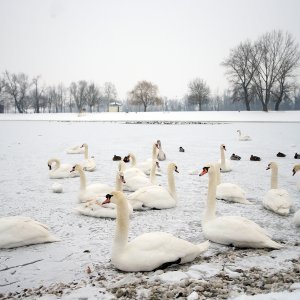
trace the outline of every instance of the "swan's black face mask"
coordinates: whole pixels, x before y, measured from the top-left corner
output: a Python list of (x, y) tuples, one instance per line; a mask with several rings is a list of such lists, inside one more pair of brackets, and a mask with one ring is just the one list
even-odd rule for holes
[(130, 161), (130, 156), (128, 155), (129, 156), (125, 156), (123, 160), (125, 163), (131, 162)]
[(226, 146), (223, 146), (223, 148), (226, 152)]
[(267, 170), (269, 170), (271, 166), (269, 163), (266, 169)]
[(74, 165), (70, 171), (70, 173), (75, 171), (75, 167)]
[(127, 184), (126, 183), (125, 179), (123, 175), (120, 175), (120, 179), (123, 184)]
[(50, 164), (48, 164), (49, 170), (53, 169), (52, 168)]
[(210, 167), (203, 167), (203, 169), (201, 173), (200, 172), (199, 176), (203, 176), (204, 174), (205, 176), (206, 172), (207, 174)]
[(111, 198), (114, 196), (110, 194), (108, 194), (107, 193), (106, 198), (102, 203), (103, 204), (101, 205), (106, 204), (111, 202)]
[(293, 177), (296, 173), (296, 170), (294, 169), (292, 171), (293, 173)]
[(179, 173), (177, 166), (175, 166), (175, 172)]

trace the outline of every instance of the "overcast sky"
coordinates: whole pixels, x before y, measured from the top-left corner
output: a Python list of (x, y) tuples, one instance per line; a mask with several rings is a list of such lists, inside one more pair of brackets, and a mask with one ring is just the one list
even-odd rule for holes
[(290, 32), (297, 42), (300, 43), (300, 0), (130, 0), (0, 0), (0, 73), (6, 70), (16, 73), (23, 72), (32, 77), (41, 75), (44, 83), (48, 85), (63, 83), (67, 86), (73, 81), (86, 80), (95, 82), (100, 86), (109, 81), (115, 84), (119, 99), (125, 99), (127, 92), (132, 89), (139, 80), (146, 80), (158, 85), (161, 96), (180, 99), (186, 94), (189, 81), (198, 77), (204, 79), (210, 87), (213, 93), (222, 92), (228, 86), (224, 73), (224, 69), (220, 64), (229, 54), (230, 49), (247, 39), (254, 40), (263, 34), (274, 29)]

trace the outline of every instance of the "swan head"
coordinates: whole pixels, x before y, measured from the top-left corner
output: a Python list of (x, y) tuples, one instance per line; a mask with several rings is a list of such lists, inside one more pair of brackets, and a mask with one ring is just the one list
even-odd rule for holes
[(112, 203), (117, 204), (121, 202), (119, 201), (125, 200), (124, 197), (123, 193), (119, 191), (114, 191), (110, 194), (107, 194), (106, 197), (106, 201), (105, 199), (103, 203), (102, 201), (102, 206), (103, 204)]
[(120, 170), (118, 174), (119, 174), (119, 177), (122, 183), (125, 184), (126, 184), (125, 177), (124, 179), (124, 174), (122, 170)]
[[(213, 164), (209, 164), (207, 165), (202, 168), (201, 174), (200, 172), (199, 176), (202, 176), (208, 173), (210, 174), (214, 172), (215, 171), (214, 166)], [(216, 167), (220, 167), (219, 164), (216, 164)]]
[(168, 167), (168, 169), (170, 169), (176, 172), (177, 173), (179, 173), (177, 165), (174, 163), (170, 163)]
[(74, 165), (70, 171), (70, 173), (73, 172), (78, 171), (82, 171), (83, 169), (81, 168), (83, 167), (78, 164), (77, 164), (75, 165)]
[(49, 170), (53, 169), (52, 168), (51, 164), (48, 163)]
[(293, 173), (293, 177), (297, 172), (298, 170), (299, 172), (300, 168), (300, 164), (298, 164), (294, 166), (292, 171)]
[(85, 143), (83, 144), (82, 145), (80, 148), (87, 148), (89, 146)]
[(161, 148), (161, 141), (159, 140), (158, 139), (156, 143), (158, 146), (158, 148)]
[(266, 170), (272, 169), (277, 167), (277, 163), (275, 162), (270, 162), (267, 167)]
[(237, 130), (238, 133), (241, 134), (241, 130)]
[(226, 152), (226, 146), (223, 144), (221, 144), (220, 147), (221, 150), (225, 150)]

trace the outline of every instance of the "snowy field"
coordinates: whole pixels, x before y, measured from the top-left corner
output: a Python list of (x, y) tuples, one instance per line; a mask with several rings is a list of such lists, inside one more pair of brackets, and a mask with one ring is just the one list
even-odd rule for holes
[[(48, 225), (50, 229), (62, 241), (0, 251), (0, 299), (26, 298), (38, 299), (113, 299), (117, 297), (132, 299), (171, 299), (176, 297), (180, 299), (229, 298), (248, 299), (241, 295), (273, 293), (258, 299), (300, 299), (300, 228), (295, 227), (292, 220), (294, 212), (300, 209), (300, 194), (295, 185), (300, 179), (300, 174), (292, 175), (292, 167), (300, 161), (293, 158), (296, 152), (300, 153), (300, 112), (247, 113), (243, 112), (218, 112), (209, 114), (175, 113), (119, 114), (100, 114), (80, 116), (59, 114), (55, 115), (44, 115), (47, 121), (39, 121), (40, 115), (1, 115), (0, 120), (1, 135), (0, 144), (1, 189), (0, 216), (22, 215), (31, 217)], [(216, 162), (220, 157), (219, 144), (224, 143), (227, 148), (227, 159), (233, 152), (243, 158), (239, 161), (232, 161), (232, 172), (222, 174), (222, 182), (237, 183), (247, 191), (247, 198), (254, 205), (231, 204), (219, 200), (217, 204), (217, 214), (244, 216), (256, 222), (270, 232), (275, 240), (285, 245), (282, 250), (235, 249), (211, 243), (210, 248), (199, 258), (189, 264), (171, 267), (163, 271), (143, 273), (126, 273), (117, 271), (110, 263), (110, 253), (115, 226), (115, 220), (89, 217), (77, 214), (74, 209), (78, 203), (79, 177), (57, 180), (49, 179), (47, 161), (51, 158), (59, 158), (62, 163), (75, 163), (83, 160), (83, 155), (70, 155), (65, 152), (66, 148), (84, 143), (89, 144), (89, 154), (94, 156), (97, 163), (97, 171), (85, 173), (89, 181), (114, 185), (117, 163), (111, 160), (114, 154), (124, 156), (133, 151), (139, 162), (151, 157), (151, 145), (157, 138), (161, 140), (163, 149), (168, 159), (160, 163), (164, 175), (157, 179), (161, 185), (166, 186), (166, 169), (169, 162), (175, 162), (180, 173), (175, 175), (176, 186), (179, 202), (176, 208), (158, 211), (135, 212), (131, 218), (129, 240), (144, 232), (165, 231), (194, 243), (204, 242), (201, 226), (201, 221), (206, 201), (208, 177), (189, 175), (190, 170), (200, 170), (208, 162)], [(293, 211), (289, 216), (283, 217), (262, 208), (262, 198), (270, 188), (271, 172), (265, 168), (271, 160), (279, 164), (279, 185), (287, 190), (294, 201)], [(203, 124), (128, 124), (124, 122), (153, 121), (174, 122), (219, 122)], [(64, 192), (60, 194), (53, 193), (50, 188), (54, 182), (62, 183)], [(252, 137), (252, 141), (238, 141), (237, 129)], [(256, 162), (248, 160), (251, 154), (262, 157), (262, 161)], [(275, 157), (278, 151), (287, 154), (285, 158)], [(185, 149), (184, 153), (178, 151), (179, 145)], [(37, 120), (32, 122), (23, 120)]]

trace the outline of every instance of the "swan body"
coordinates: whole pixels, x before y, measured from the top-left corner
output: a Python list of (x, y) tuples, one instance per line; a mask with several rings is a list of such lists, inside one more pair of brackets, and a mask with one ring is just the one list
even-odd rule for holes
[(54, 179), (61, 179), (65, 178), (78, 177), (80, 173), (76, 172), (70, 173), (71, 168), (72, 170), (72, 165), (68, 164), (61, 164), (59, 159), (55, 158), (53, 158), (48, 160), (49, 174), (49, 178)]
[(240, 140), (238, 141), (251, 141), (251, 137), (248, 135), (242, 135), (241, 130), (237, 130), (237, 131), (239, 135), (238, 139)]
[(67, 149), (66, 148), (66, 153), (69, 154), (83, 154), (84, 152), (84, 147), (83, 149), (81, 145), (77, 145), (72, 147), (71, 147)]
[(226, 146), (223, 144), (221, 144), (220, 147), (221, 159), (217, 162), (220, 163), (221, 172), (230, 172), (232, 170), (230, 160), (226, 159), (225, 156)]
[(9, 217), (4, 217), (0, 218), (0, 248), (13, 248), (18, 247), (35, 244), (51, 242), (59, 241), (59, 239), (50, 233), (47, 226), (43, 224), (28, 217), (20, 216), (11, 216)]
[(124, 173), (125, 178), (127, 179), (131, 177), (137, 176), (141, 176), (147, 178), (146, 174), (140, 169), (136, 167), (136, 158), (134, 154), (133, 153), (129, 153), (128, 156), (125, 157), (124, 160), (132, 162), (131, 163), (131, 167), (127, 168), (125, 168), (125, 164), (122, 165), (122, 169)]
[(115, 189), (113, 187), (106, 184), (96, 183), (94, 183), (87, 185), (86, 181), (86, 177), (84, 172), (82, 166), (78, 164), (76, 164), (71, 171), (71, 172), (76, 171), (80, 174), (80, 189), (78, 195), (78, 200), (81, 202), (85, 202), (90, 200), (94, 200), (98, 197), (100, 196), (104, 196), (108, 193)]
[(178, 172), (177, 167), (174, 163), (170, 163), (168, 167), (168, 190), (163, 187), (157, 185), (147, 186), (139, 189), (133, 193), (128, 196), (127, 198), (129, 202), (135, 210), (152, 209), (165, 209), (175, 207), (177, 203), (177, 197), (175, 187), (174, 176), (174, 172)]
[(163, 161), (166, 160), (166, 156), (163, 150), (162, 151), (161, 141), (159, 140), (157, 140), (157, 143), (159, 151), (158, 150), (157, 158), (159, 161)]
[(292, 206), (292, 201), (287, 191), (283, 189), (279, 189), (278, 186), (278, 167), (277, 163), (273, 162), (272, 162), (268, 165), (267, 170), (271, 169), (271, 188), (264, 197), (263, 200), (263, 206), (267, 209), (272, 211), (280, 215), (284, 215), (285, 216), (289, 214), (291, 206)]
[(202, 227), (204, 235), (207, 239), (220, 244), (231, 245), (244, 248), (269, 248), (278, 249), (283, 247), (271, 239), (265, 229), (264, 229), (254, 222), (246, 218), (239, 216), (216, 216), (216, 179), (216, 171), (214, 165), (209, 165), (211, 166), (204, 167), (201, 176), (208, 173), (209, 177), (207, 203), (202, 222)]
[[(75, 208), (76, 211), (81, 214), (88, 216), (106, 218), (116, 218), (117, 215), (116, 210), (116, 204), (112, 203), (103, 204), (103, 199), (102, 201), (98, 199), (94, 199), (81, 204)], [(120, 169), (117, 173), (116, 178), (116, 185), (115, 190), (120, 191), (122, 191), (123, 185), (125, 182), (123, 173)], [(128, 203), (129, 215), (133, 214), (133, 209), (130, 203)], [(113, 191), (111, 189), (110, 193)]]
[(94, 157), (89, 158), (88, 151), (88, 145), (85, 143), (80, 147), (84, 148), (84, 161), (81, 163), (80, 164), (82, 167), (84, 171), (86, 171), (93, 172), (96, 168), (96, 163)]
[(241, 187), (236, 184), (230, 183), (221, 183), (220, 180), (220, 166), (221, 165), (217, 164), (215, 165), (216, 171), (217, 188), (216, 191), (216, 199), (239, 203), (244, 204), (253, 204), (247, 200), (246, 197), (246, 193)]
[(113, 245), (111, 261), (116, 268), (120, 270), (129, 272), (150, 271), (161, 268), (165, 268), (173, 264), (182, 264), (193, 260), (209, 247), (209, 241), (196, 245), (184, 240), (178, 238), (168, 233), (162, 232), (154, 232), (142, 234), (128, 243), (128, 230), (129, 226), (128, 203), (124, 197), (123, 193), (115, 191), (111, 195), (107, 195), (107, 200), (104, 202), (114, 202), (117, 206), (117, 219), (116, 230)]
[[(293, 177), (300, 169), (300, 164), (295, 164), (297, 165), (294, 165), (292, 172), (293, 172)], [(297, 180), (296, 182), (296, 186), (299, 192), (300, 190), (300, 180)]]
[(296, 226), (296, 227), (300, 227), (300, 210), (299, 210), (294, 214), (293, 221)]

